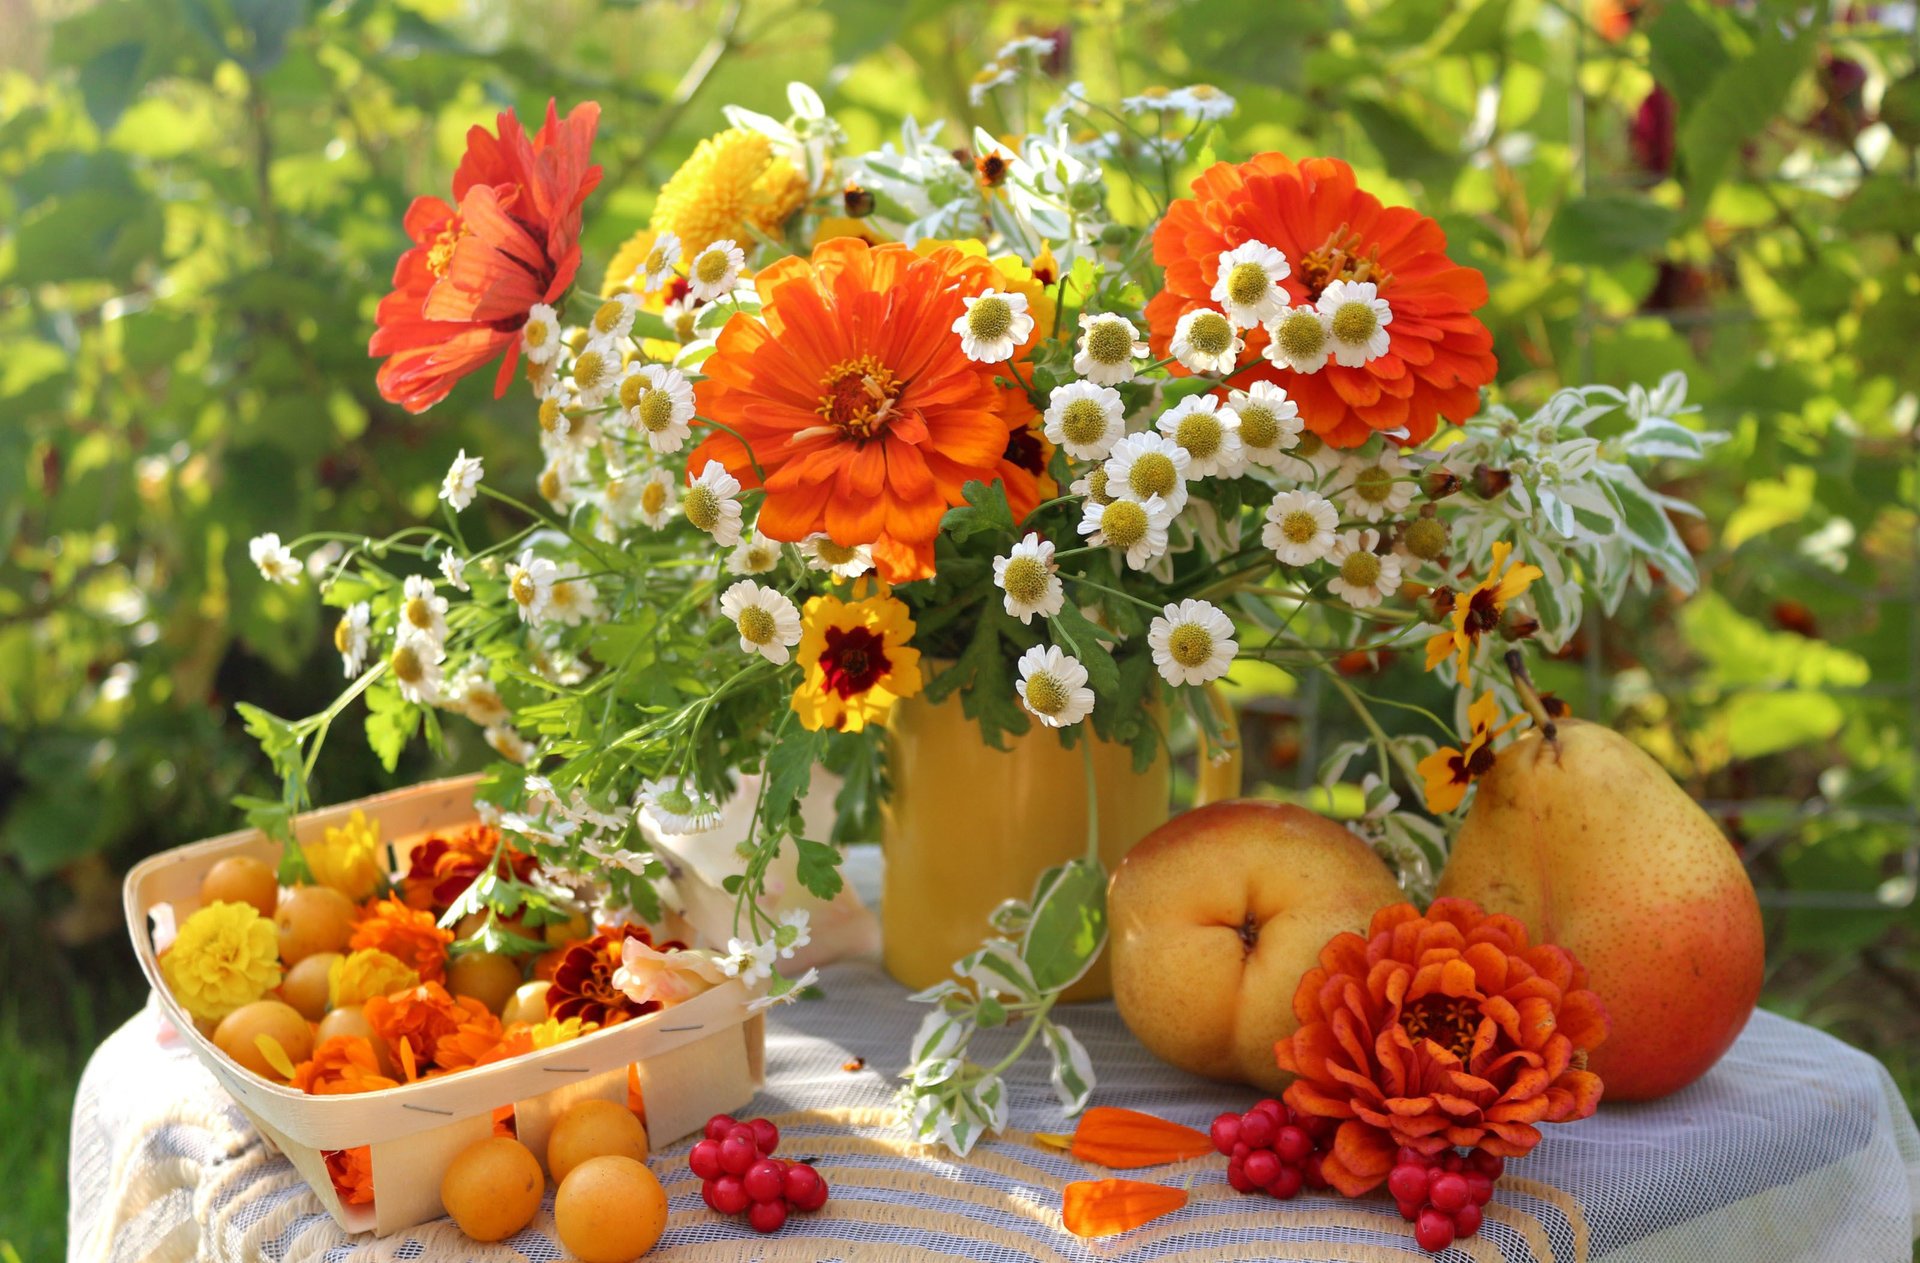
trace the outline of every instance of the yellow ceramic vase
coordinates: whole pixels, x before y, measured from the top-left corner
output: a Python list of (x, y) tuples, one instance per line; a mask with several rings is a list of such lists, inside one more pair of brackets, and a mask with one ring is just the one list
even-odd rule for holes
[[(889, 798), (884, 812), (883, 960), (894, 979), (917, 990), (952, 977), (952, 963), (976, 948), (992, 932), (987, 918), (1003, 900), (1028, 897), (1040, 872), (1083, 854), (1087, 836), (1084, 752), (1062, 748), (1055, 731), (1035, 723), (1024, 736), (1007, 738), (1007, 750), (992, 749), (954, 696), (936, 705), (915, 697), (898, 703), (890, 716)], [(1101, 857), (1110, 872), (1132, 846), (1170, 816), (1170, 770), (1164, 749), (1145, 772), (1135, 773), (1128, 747), (1095, 740), (1094, 762)], [(1201, 760), (1200, 801), (1237, 794), (1240, 771), (1237, 748), (1222, 765)], [(1091, 971), (1064, 994), (1067, 1000), (1102, 999), (1112, 994), (1105, 953)]]

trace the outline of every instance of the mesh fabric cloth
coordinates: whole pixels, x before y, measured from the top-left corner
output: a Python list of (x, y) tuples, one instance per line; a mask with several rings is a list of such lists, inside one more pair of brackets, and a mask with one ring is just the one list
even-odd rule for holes
[[(1233, 1193), (1217, 1157), (1132, 1175), (1176, 1184), (1193, 1177), (1188, 1207), (1117, 1239), (1081, 1244), (1059, 1227), (1060, 1188), (1099, 1172), (1025, 1142), (1027, 1131), (1065, 1129), (1039, 1058), (1011, 1075), (1013, 1133), (981, 1145), (966, 1162), (901, 1142), (887, 1112), (903, 1050), (922, 1009), (870, 964), (844, 964), (825, 971), (826, 999), (777, 1009), (768, 1030), (768, 1086), (750, 1110), (782, 1122), (781, 1157), (812, 1157), (834, 1191), (826, 1208), (769, 1238), (707, 1210), (685, 1165), (686, 1142), (655, 1153), (651, 1166), (670, 1192), (669, 1230), (649, 1260), (885, 1260), (946, 1256), (995, 1263), (1023, 1260), (1295, 1259), (1359, 1261), (1425, 1259), (1384, 1194), (1356, 1202), (1311, 1194), (1287, 1203)], [(1786, 1263), (1793, 1260), (1900, 1263), (1910, 1259), (1920, 1178), (1920, 1139), (1885, 1070), (1868, 1056), (1810, 1028), (1759, 1012), (1732, 1051), (1702, 1082), (1660, 1103), (1604, 1106), (1594, 1119), (1554, 1128), (1532, 1156), (1511, 1164), (1481, 1233), (1440, 1256), (1445, 1262)], [(88, 1064), (74, 1115), (70, 1259), (78, 1263), (140, 1263), (198, 1259), (237, 1263), (358, 1263), (412, 1259), (491, 1263), (562, 1259), (548, 1201), (529, 1229), (501, 1245), (476, 1245), (443, 1220), (385, 1239), (343, 1235), (283, 1159), (270, 1152), (206, 1072), (181, 1047), (165, 1047), (151, 1007), (111, 1036)], [(1110, 1004), (1071, 1007), (1064, 1020), (1086, 1044), (1101, 1075), (1095, 1103), (1141, 1108), (1203, 1128), (1219, 1110), (1249, 1106), (1253, 1093), (1196, 1079), (1156, 1061), (1128, 1035)]]

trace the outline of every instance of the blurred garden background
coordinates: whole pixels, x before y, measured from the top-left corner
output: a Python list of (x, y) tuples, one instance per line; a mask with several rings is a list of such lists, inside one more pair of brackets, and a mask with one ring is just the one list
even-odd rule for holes
[[(365, 347), (415, 193), (442, 192), (470, 124), (597, 98), (607, 179), (588, 207), (587, 278), (648, 215), (654, 190), (732, 103), (783, 115), (789, 79), (814, 84), (862, 150), (895, 133), (906, 115), (1005, 130), (1008, 122), (969, 100), (969, 81), (1008, 37), (1055, 35), (1048, 71), (1108, 101), (1155, 86), (1211, 82), (1239, 100), (1220, 150), (1343, 156), (1380, 195), (1438, 216), (1459, 258), (1487, 274), (1503, 398), (1523, 408), (1566, 382), (1647, 383), (1682, 369), (1708, 423), (1735, 436), (1675, 489), (1707, 510), (1682, 526), (1704, 589), (1684, 604), (1659, 589), (1587, 624), (1541, 683), (1644, 743), (1724, 824), (1748, 860), (1769, 918), (1768, 1006), (1866, 1047), (1920, 1100), (1920, 832), (1915, 737), (1920, 724), (1920, 84), (1913, 4), (1588, 0), (1100, 0), (1002, 4), (918, 0), (0, 0), (0, 979), (0, 1261), (63, 1255), (67, 1110), (85, 1057), (143, 998), (120, 912), (118, 877), (142, 855), (236, 827), (235, 795), (275, 791), (269, 768), (233, 711), (242, 699), (283, 715), (315, 712), (339, 691), (339, 661), (310, 590), (269, 587), (246, 558), (249, 536), (327, 528), (382, 533), (426, 513), (455, 450), (484, 453), (489, 484), (527, 495), (540, 461), (525, 397), (494, 403), (479, 373), (429, 416), (411, 417), (379, 399)], [(1276, 678), (1244, 728), (1267, 793), (1299, 792), (1352, 720)], [(440, 761), (414, 751), (390, 774), (357, 741), (332, 742), (316, 773), (316, 799), (341, 800), (489, 757), (464, 728)], [(1357, 658), (1341, 669), (1390, 698), (1432, 688), (1419, 662)]]

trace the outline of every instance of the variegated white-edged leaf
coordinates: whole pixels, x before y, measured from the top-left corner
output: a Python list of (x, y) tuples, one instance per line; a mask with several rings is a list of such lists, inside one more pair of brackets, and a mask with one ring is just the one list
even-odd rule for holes
[(963, 977), (976, 983), (984, 993), (1013, 996), (1029, 1000), (1038, 998), (1039, 989), (1027, 965), (1012, 942), (1004, 939), (991, 939), (957, 963), (956, 969)]
[(971, 1018), (953, 1014), (942, 1007), (926, 1015), (922, 1020), (910, 1045), (909, 1060), (916, 1064), (948, 1057), (963, 1047), (974, 1032), (975, 1026)]
[(1057, 1096), (1069, 1117), (1078, 1114), (1087, 1104), (1095, 1083), (1094, 1071), (1089, 1055), (1070, 1030), (1048, 1020), (1043, 1027), (1042, 1034), (1052, 1058), (1051, 1081)]

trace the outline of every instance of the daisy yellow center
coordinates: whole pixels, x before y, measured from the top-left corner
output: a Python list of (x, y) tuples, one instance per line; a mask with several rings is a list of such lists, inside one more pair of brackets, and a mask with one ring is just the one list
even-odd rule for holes
[(774, 637), (776, 629), (773, 615), (762, 607), (756, 606), (748, 606), (741, 611), (738, 620), (738, 629), (743, 638), (755, 644), (763, 645), (769, 643)]
[(539, 408), (538, 416), (539, 424), (543, 430), (551, 432), (557, 428), (561, 415), (561, 406), (557, 398), (549, 398), (542, 401)]
[(676, 317), (673, 326), (675, 339), (682, 343), (690, 342), (694, 338), (697, 313), (692, 309), (682, 310)]
[(970, 335), (978, 341), (993, 342), (1008, 336), (1013, 324), (1013, 312), (1010, 304), (995, 295), (976, 300), (967, 310), (967, 325)]
[(516, 570), (510, 581), (510, 595), (520, 606), (530, 606), (534, 603), (537, 593), (536, 585), (530, 573), (525, 570)]
[(1050, 716), (1059, 713), (1069, 702), (1069, 693), (1063, 682), (1048, 672), (1036, 672), (1026, 680), (1026, 701), (1029, 707), (1037, 713)]
[(1239, 306), (1250, 306), (1259, 302), (1270, 291), (1271, 283), (1267, 270), (1258, 263), (1249, 261), (1236, 264), (1227, 275), (1227, 293), (1230, 301)]
[(1168, 639), (1168, 652), (1175, 662), (1184, 667), (1193, 668), (1205, 664), (1213, 654), (1214, 638), (1208, 631), (1194, 623), (1185, 623), (1173, 628)]
[(1195, 84), (1189, 86), (1187, 90), (1191, 97), (1201, 100), (1210, 100), (1222, 95), (1218, 88), (1209, 84)]
[(1372, 587), (1381, 575), (1381, 565), (1378, 557), (1368, 552), (1357, 552), (1348, 556), (1341, 564), (1340, 576), (1348, 584), (1357, 588)]
[(592, 319), (593, 326), (597, 333), (607, 334), (617, 327), (624, 312), (623, 305), (616, 301), (608, 301), (598, 306)]
[(823, 538), (815, 544), (815, 553), (818, 559), (829, 567), (843, 566), (853, 561), (857, 555), (857, 547), (838, 543), (829, 538)]
[(538, 488), (542, 496), (549, 501), (558, 501), (561, 497), (564, 489), (561, 478), (557, 470), (549, 469), (542, 472), (538, 481)]
[(1274, 329), (1274, 336), (1280, 347), (1288, 356), (1299, 359), (1309, 358), (1318, 354), (1324, 349), (1327, 339), (1326, 327), (1315, 313), (1302, 309), (1290, 312)]
[(1096, 467), (1087, 474), (1088, 497), (1096, 504), (1104, 505), (1112, 502), (1108, 490), (1109, 477), (1104, 467)]
[(425, 597), (415, 596), (406, 601), (403, 611), (408, 622), (417, 628), (424, 629), (431, 627), (433, 623), (433, 614), (430, 603)]
[(1405, 540), (1408, 551), (1417, 557), (1427, 560), (1435, 560), (1444, 553), (1448, 540), (1448, 531), (1446, 526), (1435, 518), (1419, 518), (1408, 527)]
[(397, 679), (408, 684), (418, 683), (424, 676), (424, 665), (418, 653), (411, 645), (401, 644), (394, 650), (389, 659), (389, 668)]
[(611, 368), (608, 359), (597, 350), (589, 350), (581, 353), (574, 361), (573, 375), (577, 387), (583, 391), (590, 391), (601, 385)]
[(658, 274), (664, 271), (668, 266), (668, 260), (666, 252), (661, 246), (655, 246), (646, 257), (644, 264), (644, 271), (650, 274)]
[(641, 492), (640, 502), (643, 511), (649, 515), (655, 515), (661, 512), (666, 504), (668, 493), (665, 485), (657, 481), (646, 483)]
[(524, 338), (527, 346), (531, 349), (538, 349), (546, 345), (550, 335), (549, 326), (542, 321), (534, 320), (524, 326)]
[(1108, 423), (1106, 410), (1098, 401), (1088, 398), (1077, 398), (1068, 403), (1061, 413), (1061, 432), (1068, 443), (1081, 446), (1097, 443), (1105, 434)]
[(670, 392), (654, 386), (646, 390), (639, 400), (637, 414), (640, 422), (649, 432), (658, 433), (667, 430), (672, 425), (674, 410), (674, 402)]
[(1331, 319), (1331, 331), (1336, 340), (1350, 344), (1363, 344), (1379, 329), (1378, 319), (1372, 306), (1367, 302), (1354, 301), (1341, 304)]
[(1279, 438), (1280, 428), (1277, 416), (1269, 406), (1251, 401), (1239, 407), (1242, 441), (1248, 448), (1263, 449), (1273, 446)]
[(1378, 465), (1372, 465), (1362, 470), (1354, 478), (1353, 489), (1359, 497), (1371, 504), (1382, 504), (1391, 496), (1395, 479), (1393, 475)]
[(1152, 495), (1167, 497), (1172, 495), (1179, 481), (1179, 472), (1171, 457), (1159, 452), (1146, 452), (1136, 458), (1129, 469), (1128, 484), (1130, 490), (1143, 499)]
[(873, 356), (867, 355), (835, 365), (822, 383), (823, 394), (817, 410), (827, 423), (836, 428), (843, 440), (860, 442), (872, 438), (882, 430), (891, 416), (901, 389), (892, 373)]
[(1295, 544), (1305, 544), (1312, 540), (1319, 532), (1319, 523), (1313, 514), (1305, 510), (1296, 509), (1288, 513), (1282, 518), (1281, 531), (1285, 538)]
[(1224, 355), (1231, 349), (1234, 337), (1232, 325), (1225, 316), (1217, 312), (1207, 311), (1201, 313), (1191, 322), (1188, 332), (1188, 341), (1195, 350), (1210, 356)]
[(353, 634), (350, 620), (343, 618), (335, 625), (333, 641), (337, 651), (343, 655), (349, 654), (352, 642)]
[(1047, 593), (1049, 576), (1045, 566), (1035, 557), (1020, 555), (1012, 558), (1003, 570), (1002, 583), (1004, 590), (1017, 601), (1026, 605), (1038, 604)]
[(1191, 412), (1180, 418), (1175, 433), (1175, 441), (1193, 456), (1202, 459), (1210, 458), (1219, 452), (1224, 436), (1224, 430), (1216, 415), (1203, 412)]
[(1086, 352), (1093, 361), (1104, 365), (1117, 365), (1129, 362), (1133, 355), (1134, 340), (1126, 326), (1118, 320), (1097, 321), (1088, 328), (1086, 343)]
[(705, 251), (694, 261), (693, 272), (695, 277), (701, 284), (710, 286), (719, 284), (725, 279), (730, 268), (729, 256), (721, 250), (710, 249)]
[(1143, 541), (1147, 536), (1149, 521), (1146, 511), (1139, 503), (1116, 499), (1105, 506), (1100, 519), (1100, 531), (1110, 544), (1124, 549), (1130, 548)]
[(1295, 449), (1297, 455), (1310, 458), (1320, 452), (1326, 446), (1323, 438), (1317, 434), (1308, 432), (1301, 435)]
[(773, 546), (762, 544), (749, 546), (745, 556), (745, 561), (748, 568), (757, 571), (769, 569), (775, 564), (776, 552)]
[(718, 525), (721, 515), (721, 499), (710, 487), (703, 484), (695, 484), (687, 489), (682, 501), (682, 509), (688, 520), (696, 527), (704, 531), (711, 531)]

